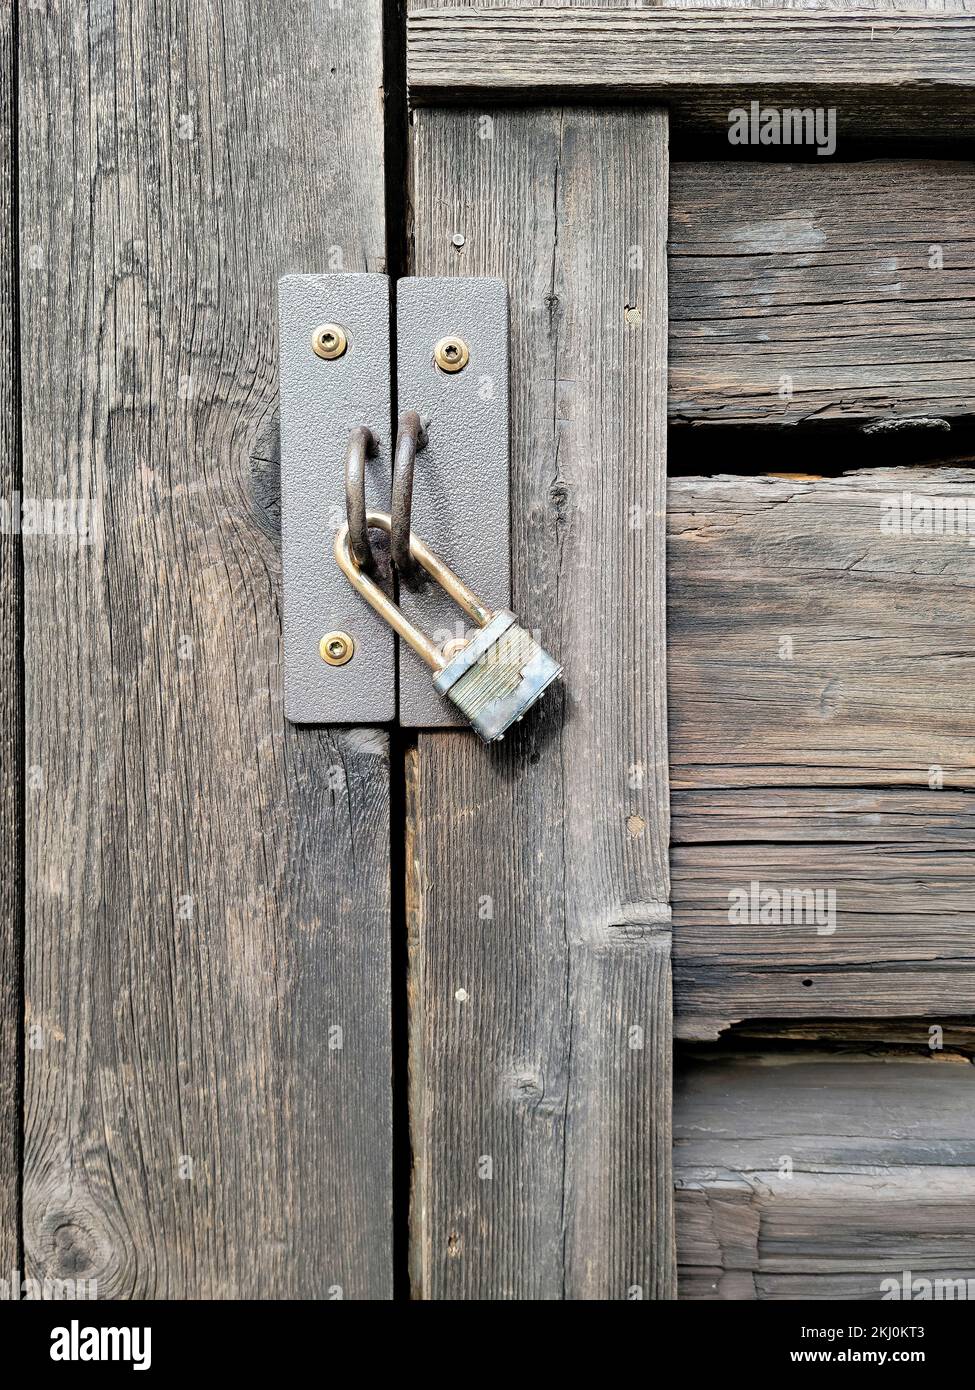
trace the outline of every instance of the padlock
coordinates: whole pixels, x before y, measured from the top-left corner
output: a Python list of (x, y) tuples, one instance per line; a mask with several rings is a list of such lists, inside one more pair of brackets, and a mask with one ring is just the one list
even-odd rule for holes
[[(437, 645), (403, 615), (401, 610), (356, 563), (351, 553), (347, 523), (335, 534), (334, 557), (354, 588), (434, 671), (433, 686), (462, 711), (484, 742), (494, 742), (536, 702), (549, 685), (561, 675), (562, 667), (537, 644), (509, 610), (493, 612), (413, 533), (409, 534), (411, 556), (477, 625), (478, 630), (457, 654), (447, 659)], [(391, 517), (386, 513), (369, 511), (366, 518), (368, 526), (391, 532)]]

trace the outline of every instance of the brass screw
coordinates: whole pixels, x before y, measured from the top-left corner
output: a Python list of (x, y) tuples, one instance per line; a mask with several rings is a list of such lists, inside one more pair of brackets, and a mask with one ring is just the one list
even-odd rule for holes
[(355, 649), (354, 641), (347, 633), (339, 631), (333, 631), (322, 637), (319, 646), (320, 656), (328, 664), (334, 666), (342, 666), (352, 659)]
[(448, 373), (456, 373), (462, 370), (467, 365), (470, 355), (468, 346), (460, 337), (450, 336), (442, 339), (437, 343), (434, 349), (434, 361), (441, 370)]
[(321, 358), (328, 360), (333, 360), (341, 357), (346, 352), (348, 345), (348, 339), (345, 331), (339, 324), (327, 323), (315, 328), (311, 340), (313, 351)]

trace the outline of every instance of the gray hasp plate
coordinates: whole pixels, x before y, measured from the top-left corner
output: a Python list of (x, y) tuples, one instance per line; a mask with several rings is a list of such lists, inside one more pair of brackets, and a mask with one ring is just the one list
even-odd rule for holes
[[(388, 511), (391, 468), (391, 439), (389, 285), (387, 276), (373, 274), (291, 275), (279, 280), (281, 472), (285, 716), (294, 723), (376, 723), (394, 720), (396, 707), (394, 632), (356, 593), (333, 559), (333, 536), (345, 519), (344, 466), (349, 432), (356, 426), (367, 425), (379, 441), (379, 455), (367, 463), (367, 497), (369, 506)], [(349, 345), (341, 358), (325, 361), (312, 350), (312, 331), (327, 321), (344, 327)], [(348, 633), (355, 642), (355, 654), (345, 666), (329, 666), (319, 656), (320, 637), (333, 629)]]
[[(412, 528), (483, 600), (496, 609), (510, 606), (509, 461), (509, 323), (507, 287), (501, 281), (483, 278), (414, 278), (397, 282), (398, 410), (415, 409), (427, 424), (428, 444), (416, 457)], [(432, 671), (404, 644), (400, 647), (399, 724), (413, 728), (465, 725), (461, 712), (432, 688)], [(440, 643), (467, 633), (469, 620), (437, 586), (428, 582), (416, 593), (400, 585), (400, 603), (405, 614)], [(455, 335), (467, 342), (471, 358), (462, 371), (447, 374), (434, 364), (433, 353), (438, 340)]]

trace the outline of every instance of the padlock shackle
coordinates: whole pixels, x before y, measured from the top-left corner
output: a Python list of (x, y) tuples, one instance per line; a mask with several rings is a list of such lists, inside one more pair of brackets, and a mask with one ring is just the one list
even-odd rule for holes
[[(441, 651), (425, 634), (406, 618), (402, 611), (356, 563), (350, 548), (348, 522), (335, 533), (334, 554), (336, 562), (356, 590), (371, 606), (436, 673), (448, 664)], [(430, 576), (479, 627), (484, 628), (494, 617), (493, 611), (483, 604), (459, 577), (411, 531), (410, 536), (410, 550), (412, 557)], [(391, 516), (387, 513), (369, 511), (366, 515), (367, 528), (375, 527), (391, 533)]]

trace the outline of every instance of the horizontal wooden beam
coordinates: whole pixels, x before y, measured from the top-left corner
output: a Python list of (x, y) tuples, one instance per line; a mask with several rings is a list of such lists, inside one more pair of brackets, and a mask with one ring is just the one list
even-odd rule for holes
[(800, 426), (841, 423), (877, 431), (910, 421), (947, 445), (952, 422), (975, 414), (975, 166), (971, 161), (898, 159), (830, 163), (826, 161), (770, 165), (759, 162), (676, 162), (671, 165), (669, 261), (670, 306), (668, 411), (672, 421), (695, 425)]
[(414, 102), (440, 103), (487, 95), (537, 98), (556, 93), (618, 94), (662, 101), (734, 91), (754, 99), (794, 89), (808, 93), (857, 95), (881, 107), (897, 100), (970, 92), (975, 82), (975, 14), (883, 14), (875, 12), (682, 10), (615, 8), (464, 8), (415, 10), (408, 22), (409, 89)]
[[(863, 469), (835, 478), (745, 477), (671, 478), (668, 492), (669, 743), (673, 788), (786, 787), (975, 788), (975, 746), (971, 706), (975, 677), (971, 617), (975, 586), (967, 517), (975, 506), (975, 470), (969, 468)], [(947, 500), (965, 514), (945, 518)]]
[[(973, 856), (975, 765), (971, 693), (975, 680), (971, 627), (973, 595), (969, 516), (975, 524), (975, 470), (942, 468), (862, 470), (836, 479), (713, 478), (670, 479), (668, 512), (669, 708), (672, 837), (674, 988), (677, 1032), (684, 1037), (709, 1037), (740, 1019), (912, 1016), (975, 1012), (975, 871)], [(810, 890), (836, 909), (829, 920), (732, 912), (755, 882), (764, 890)], [(963, 512), (946, 528), (936, 509), (948, 501)]]
[[(712, 1036), (730, 1018), (921, 1015), (937, 1020), (946, 1009), (975, 1013), (975, 909), (972, 810), (959, 814), (955, 827), (965, 841), (947, 849), (929, 841), (924, 830), (925, 811), (937, 816), (938, 793), (930, 792), (917, 809), (915, 842), (902, 841), (899, 813), (868, 810), (877, 800), (863, 792), (856, 839), (840, 845), (838, 829), (855, 818), (840, 809), (830, 815), (832, 797), (820, 791), (820, 820), (827, 823), (828, 844), (793, 843), (787, 839), (674, 846), (672, 867), (675, 976), (679, 1036)], [(756, 911), (738, 911), (737, 905), (768, 900), (774, 906), (788, 893), (803, 895), (804, 909), (762, 919)], [(682, 834), (689, 819), (706, 819), (704, 808), (686, 806), (674, 817), (675, 835)], [(760, 794), (738, 792), (741, 813), (754, 809)], [(784, 816), (771, 833), (787, 838), (792, 826)]]
[(833, 1298), (880, 1299), (892, 1280), (901, 1288), (905, 1269), (922, 1280), (975, 1279), (975, 1073), (967, 1056), (946, 1051), (925, 1054), (929, 1033), (919, 1024), (914, 1056), (755, 1052), (687, 1057), (678, 1070), (674, 1111), (677, 1236), (681, 1298), (706, 1299)]

